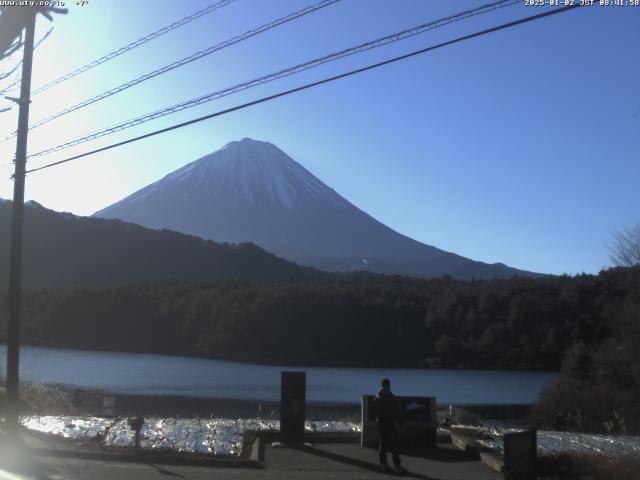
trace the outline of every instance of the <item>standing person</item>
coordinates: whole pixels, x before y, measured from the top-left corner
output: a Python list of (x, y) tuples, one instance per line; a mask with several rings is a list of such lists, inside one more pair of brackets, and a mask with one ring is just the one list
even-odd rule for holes
[(376, 417), (376, 421), (379, 438), (379, 459), (382, 471), (386, 473), (390, 471), (387, 461), (387, 452), (391, 452), (393, 461), (396, 471), (401, 472), (405, 471), (401, 465), (401, 460), (399, 455), (398, 436), (398, 429), (402, 427), (402, 421), (399, 402), (390, 389), (391, 382), (387, 377), (381, 380), (381, 387), (374, 400), (373, 406)]

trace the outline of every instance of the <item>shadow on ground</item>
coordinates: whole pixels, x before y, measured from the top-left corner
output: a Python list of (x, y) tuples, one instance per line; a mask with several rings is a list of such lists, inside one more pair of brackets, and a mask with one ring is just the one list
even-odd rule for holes
[[(292, 446), (290, 448), (312, 455), (318, 456), (330, 460), (356, 467), (379, 473), (381, 471), (381, 467), (376, 463), (370, 462), (328, 451), (311, 447), (303, 446)], [(408, 478), (415, 478), (425, 480), (437, 480), (435, 479), (424, 475), (411, 472), (407, 472), (401, 475)]]
[(402, 446), (400, 449), (400, 454), (401, 456), (416, 458), (434, 460), (432, 461), (457, 463), (464, 462), (473, 462), (477, 461), (477, 458), (465, 451), (446, 448), (429, 447), (419, 446)]

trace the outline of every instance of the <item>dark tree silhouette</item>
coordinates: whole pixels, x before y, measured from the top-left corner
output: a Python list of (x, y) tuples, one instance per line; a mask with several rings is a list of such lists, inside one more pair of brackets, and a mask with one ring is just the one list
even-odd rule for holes
[(614, 244), (611, 248), (611, 259), (616, 266), (631, 266), (640, 265), (640, 222), (632, 226), (628, 227), (621, 231), (616, 233)]
[[(56, 347), (175, 354), (264, 363), (381, 366), (437, 366), (441, 367), (559, 369), (564, 352), (576, 342), (582, 342), (587, 352), (592, 352), (624, 324), (627, 333), (620, 336), (630, 341), (635, 299), (639, 289), (637, 279), (640, 267), (611, 269), (595, 275), (468, 281), (459, 281), (449, 278), (425, 279), (367, 274), (329, 275), (316, 279), (294, 278), (239, 280), (220, 280), (210, 283), (175, 281), (127, 286), (104, 290), (77, 289), (53, 292), (27, 292), (24, 297), (23, 338), (26, 343)], [(0, 297), (0, 343), (7, 309)]]

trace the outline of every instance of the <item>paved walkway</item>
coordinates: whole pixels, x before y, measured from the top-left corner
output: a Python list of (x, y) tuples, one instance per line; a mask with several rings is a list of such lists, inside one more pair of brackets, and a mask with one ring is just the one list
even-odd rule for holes
[[(0, 480), (80, 480), (84, 479), (105, 480), (111, 479), (138, 480), (166, 479), (170, 477), (196, 480), (213, 479), (228, 480), (243, 479), (251, 480), (294, 479), (368, 479), (389, 478), (395, 476), (379, 472), (376, 452), (351, 443), (335, 444), (317, 444), (310, 448), (274, 448), (268, 444), (265, 450), (265, 468), (220, 468), (200, 466), (179, 466), (149, 463), (136, 463), (113, 460), (48, 456), (28, 456), (24, 451), (5, 449), (0, 454)], [(449, 444), (441, 444), (438, 448), (412, 452), (404, 451), (403, 464), (410, 471), (402, 477), (429, 480), (499, 480), (503, 476)]]
[[(380, 473), (375, 450), (362, 448), (356, 444), (316, 444), (313, 448), (283, 449), (267, 448), (265, 455), (267, 470), (278, 472), (282, 478), (335, 479), (352, 479), (389, 478), (389, 475)], [(405, 452), (402, 456), (403, 465), (410, 471), (403, 477), (429, 480), (496, 480), (504, 477), (472, 457), (448, 444), (441, 444), (435, 449), (425, 449), (421, 451)]]

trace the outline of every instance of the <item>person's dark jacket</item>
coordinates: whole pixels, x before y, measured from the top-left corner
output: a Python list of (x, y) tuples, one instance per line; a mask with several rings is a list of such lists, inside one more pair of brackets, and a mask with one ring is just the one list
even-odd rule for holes
[(377, 424), (380, 429), (402, 427), (403, 423), (401, 414), (399, 401), (390, 389), (382, 387), (379, 391), (374, 399), (374, 410)]

